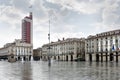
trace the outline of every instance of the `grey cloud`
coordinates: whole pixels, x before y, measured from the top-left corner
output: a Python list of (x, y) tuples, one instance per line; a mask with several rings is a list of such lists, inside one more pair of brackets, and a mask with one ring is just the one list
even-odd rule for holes
[[(103, 23), (107, 25), (112, 25), (116, 23), (116, 24), (119, 24), (120, 25), (120, 18), (119, 18), (120, 16), (119, 13), (116, 12), (120, 12), (119, 6), (120, 7), (119, 3), (117, 1), (108, 1), (106, 2), (107, 6), (105, 6), (105, 8), (103, 9), (103, 13), (102, 14), (104, 15), (102, 17), (103, 17)], [(116, 22), (117, 22), (117, 23)], [(118, 23), (119, 22), (119, 23)]]
[(88, 2), (90, 0), (77, 0), (75, 1), (82, 2)]
[(13, 6), (18, 9), (24, 12), (28, 12), (29, 11), (30, 1), (28, 0), (13, 0), (12, 3)]
[[(3, 16), (6, 15), (5, 18), (7, 17), (6, 22), (10, 20), (13, 20), (6, 26), (9, 26), (13, 28), (12, 30), (16, 30), (14, 32), (14, 34), (19, 32), (20, 33), (21, 24), (21, 20), (28, 12), (32, 11), (34, 16), (33, 21), (34, 21), (33, 26), (34, 24), (34, 32), (37, 39), (38, 34), (41, 36), (47, 34), (49, 26), (49, 21), (48, 23), (49, 18), (48, 15), (51, 14), (50, 18), (51, 24), (51, 31), (54, 35), (55, 32), (56, 34), (59, 33), (64, 35), (65, 32), (72, 33), (76, 33), (84, 31), (85, 32), (89, 33), (94, 27), (91, 27), (89, 24), (93, 23), (92, 22), (96, 23), (98, 19), (96, 19), (93, 21), (91, 21), (95, 18), (89, 17), (90, 16), (99, 15), (99, 17), (94, 17), (97, 18), (102, 18), (98, 21), (100, 25), (100, 28), (98, 29), (104, 28), (104, 25), (108, 27), (108, 26), (113, 28), (117, 26), (117, 28), (119, 27), (120, 23), (120, 15), (119, 17), (120, 11), (120, 2), (118, 0), (114, 0), (114, 2), (111, 0), (73, 0), (67, 1), (69, 0), (58, 0), (60, 1), (54, 0), (34, 0), (31, 4), (30, 0), (12, 0), (12, 6), (9, 6), (15, 8), (16, 10), (14, 11), (10, 11), (10, 9), (7, 9), (7, 10)], [(10, 0), (2, 0), (0, 4), (8, 5), (11, 4)], [(30, 5), (32, 5), (32, 8), (29, 8)], [(75, 34), (78, 36), (79, 36), (79, 34)], [(109, 8), (110, 6), (111, 8), (111, 9)], [(106, 4), (108, 3), (109, 5)], [(17, 10), (18, 10), (18, 12), (16, 11)], [(62, 35), (57, 35), (60, 36)], [(15, 21), (16, 19), (16, 23)], [(101, 27), (102, 25), (103, 27)], [(91, 33), (93, 33), (92, 31)], [(50, 2), (51, 1), (53, 2)]]
[(12, 4), (11, 5), (11, 0), (0, 0), (0, 5), (11, 6)]
[(40, 1), (36, 0), (35, 0), (33, 4), (32, 3), (32, 7), (33, 5), (32, 10), (34, 14), (34, 17), (39, 18), (44, 18), (45, 17), (47, 12), (44, 10), (46, 10), (43, 5), (43, 1), (41, 0)]
[(85, 1), (81, 0), (69, 0), (71, 1), (65, 0), (64, 1), (62, 0), (59, 1), (53, 0), (52, 1), (48, 1), (52, 3), (61, 5), (64, 9), (65, 8), (75, 11), (79, 13), (90, 14), (98, 13), (99, 11), (102, 7), (101, 8), (101, 3), (103, 3), (103, 0), (97, 1), (99, 0), (83, 0)]
[(43, 5), (47, 8), (51, 8), (57, 11), (59, 11), (62, 6), (57, 4), (51, 3), (45, 0), (44, 0), (44, 4)]
[(15, 19), (20, 19), (20, 16), (18, 14), (12, 13), (8, 14), (10, 13), (6, 14), (8, 13), (5, 14), (10, 18)]
[(120, 27), (120, 14), (119, 16), (120, 12), (120, 0), (105, 0), (104, 3), (105, 4), (102, 4), (103, 7), (100, 14), (101, 14), (101, 20), (99, 22), (95, 23), (96, 30), (99, 31), (101, 29), (103, 31), (105, 31), (107, 29), (108, 30), (119, 29)]

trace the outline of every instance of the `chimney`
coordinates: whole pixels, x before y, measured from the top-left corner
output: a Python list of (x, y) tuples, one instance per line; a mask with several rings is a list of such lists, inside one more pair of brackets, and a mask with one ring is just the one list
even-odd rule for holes
[(63, 42), (65, 40), (63, 36)]

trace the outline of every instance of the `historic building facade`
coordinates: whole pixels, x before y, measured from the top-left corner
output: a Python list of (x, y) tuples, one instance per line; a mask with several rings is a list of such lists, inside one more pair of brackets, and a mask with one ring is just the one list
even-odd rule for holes
[(48, 55), (49, 56), (54, 59), (57, 60), (68, 61), (72, 61), (78, 58), (86, 59), (85, 58), (85, 49), (84, 51), (85, 43), (85, 39), (84, 38), (78, 39), (80, 38), (67, 38), (66, 41), (63, 37), (63, 40), (59, 40), (56, 42), (51, 42), (50, 44), (46, 44), (42, 46), (42, 58), (43, 60), (47, 60), (48, 59)]
[(37, 61), (38, 60), (42, 59), (42, 48), (36, 48), (38, 49), (34, 49), (33, 52), (33, 59)]
[(2, 55), (3, 53), (3, 55), (8, 57), (8, 59), (14, 58), (14, 59), (18, 60), (22, 60), (26, 61), (27, 60), (31, 60), (31, 57), (33, 53), (33, 48), (31, 44), (27, 43), (24, 43), (20, 40), (18, 39), (16, 40), (12, 43), (8, 43), (5, 45), (4, 46), (4, 47), (0, 49), (0, 54)]
[(115, 30), (113, 31), (105, 32), (98, 34), (97, 34), (93, 36), (90, 35), (90, 37), (89, 35), (85, 41), (85, 46), (86, 60), (89, 61), (118, 61), (120, 56), (119, 57), (120, 47), (120, 30)]

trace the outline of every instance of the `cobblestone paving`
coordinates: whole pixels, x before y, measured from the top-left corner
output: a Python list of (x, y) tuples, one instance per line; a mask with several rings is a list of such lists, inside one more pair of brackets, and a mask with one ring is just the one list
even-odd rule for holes
[(92, 62), (93, 63), (87, 62), (57, 62), (52, 62), (51, 67), (48, 67), (48, 62), (42, 61), (38, 61), (24, 62), (20, 62), (10, 63), (6, 61), (0, 61), (0, 80), (120, 80), (120, 62), (116, 63), (117, 62), (102, 62), (104, 63), (98, 62), (100, 63)]

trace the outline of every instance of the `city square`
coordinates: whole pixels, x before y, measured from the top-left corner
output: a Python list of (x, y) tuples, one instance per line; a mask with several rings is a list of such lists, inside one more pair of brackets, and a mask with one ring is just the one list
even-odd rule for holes
[(69, 0), (71, 1), (65, 0), (58, 0), (60, 1), (54, 0), (0, 0), (0, 80), (120, 80), (120, 0)]
[(12, 63), (12, 64), (5, 61), (0, 61), (0, 79), (5, 80), (119, 80), (120, 78), (120, 63), (111, 62), (105, 63), (107, 62), (98, 62), (100, 63), (94, 62), (62, 62), (53, 62), (51, 63), (51, 67), (48, 66), (48, 62), (42, 61), (41, 61), (21, 62)]

